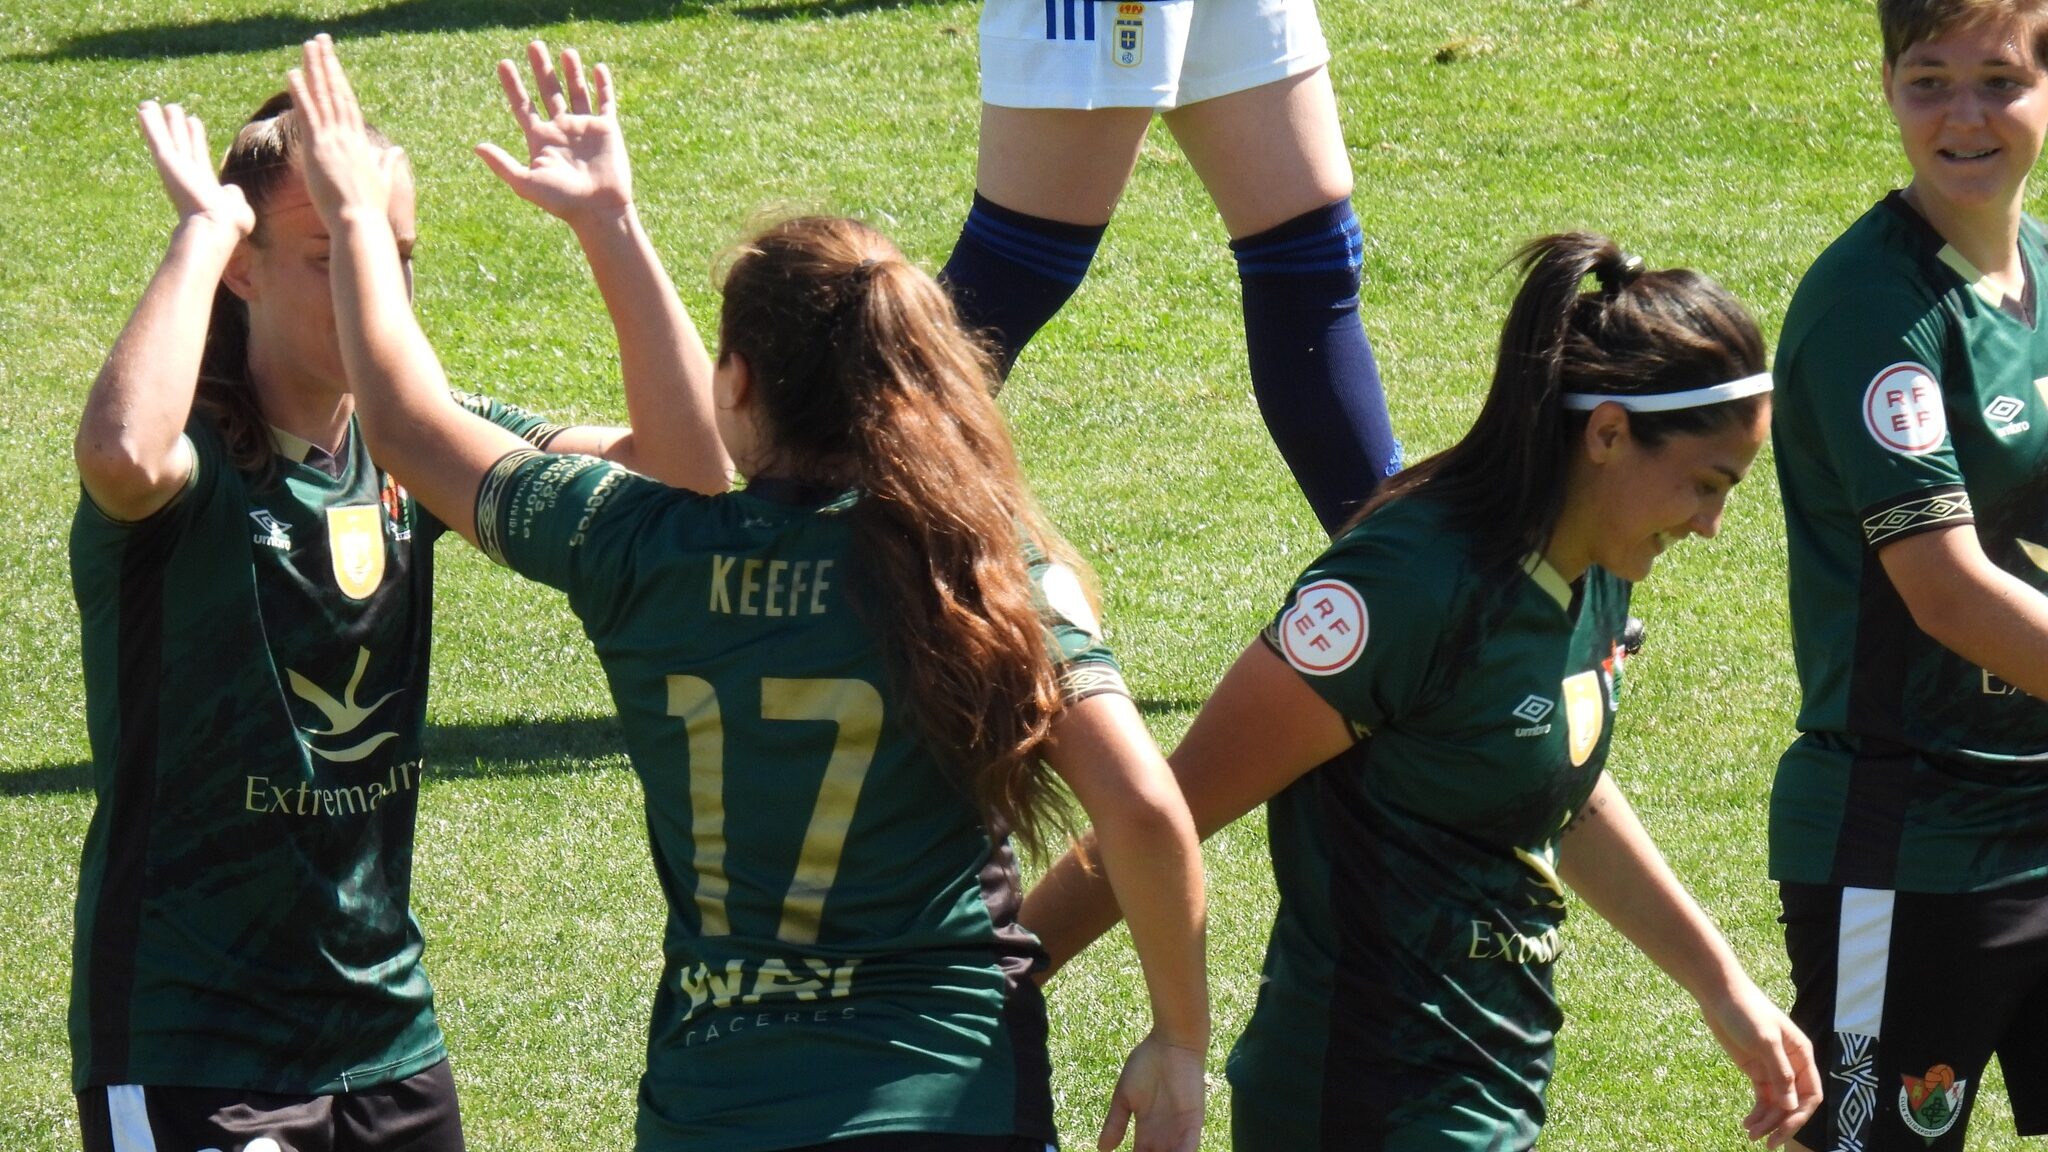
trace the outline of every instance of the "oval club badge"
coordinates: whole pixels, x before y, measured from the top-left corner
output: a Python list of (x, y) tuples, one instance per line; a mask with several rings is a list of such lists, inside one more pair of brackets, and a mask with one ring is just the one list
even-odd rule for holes
[(1571, 763), (1575, 767), (1583, 766), (1596, 748), (1603, 731), (1606, 714), (1598, 670), (1589, 670), (1566, 678), (1562, 684), (1568, 731), (1568, 746)]
[(329, 548), (333, 572), (340, 590), (351, 599), (360, 600), (368, 598), (380, 585), (385, 571), (385, 555), (380, 504), (332, 507), (326, 510)]

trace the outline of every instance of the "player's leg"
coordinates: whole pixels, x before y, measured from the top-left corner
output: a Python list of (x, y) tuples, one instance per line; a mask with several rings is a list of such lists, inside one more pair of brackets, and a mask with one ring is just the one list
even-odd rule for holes
[(1151, 113), (1150, 109), (1026, 109), (984, 105), (976, 195), (955, 247), (940, 275), (968, 327), (984, 332), (994, 347), (1001, 372), (1006, 378), (1019, 352), (1080, 286), (1135, 162)]
[(1375, 360), (1357, 310), (1363, 243), (1350, 201), (1352, 175), (1312, 4), (1304, 0), (1261, 0), (1199, 11), (1191, 34), (1179, 105), (1165, 119), (1213, 198), (1229, 233), (1240, 273), (1252, 386), (1270, 433), (1324, 527), (1332, 532), (1400, 461)]
[(2026, 988), (2014, 982), (2016, 954), (2001, 937), (2009, 930), (2009, 909), (1992, 893), (1928, 894), (1788, 883), (1781, 885), (1787, 946), (1796, 992), (1791, 1016), (1814, 1044), (1826, 1095), (1821, 1108), (1798, 1135), (1799, 1146), (1816, 1150), (1853, 1147), (1869, 1152), (1960, 1152), (1988, 1058)]
[(2016, 909), (2014, 937), (2023, 940), (2030, 962), (2018, 986), (2029, 989), (2010, 1016), (2007, 1027), (1996, 1049), (2019, 1136), (2048, 1135), (2048, 890), (2038, 889), (2030, 908)]
[(404, 1080), (345, 1093), (335, 1098), (335, 1152), (383, 1152), (390, 1149), (404, 1149), (408, 1152), (464, 1152), (465, 1147), (455, 1084), (449, 1062), (445, 1060)]
[(332, 1152), (331, 1117), (334, 1097), (260, 1093), (239, 1090), (122, 1085), (91, 1087), (78, 1095), (84, 1152), (142, 1152), (167, 1149), (236, 1149), (245, 1152)]
[(1036, 0), (987, 0), (980, 26), (983, 104), (976, 193), (958, 242), (941, 275), (968, 325), (989, 334), (1005, 376), (1019, 352), (1080, 285), (1135, 163), (1154, 110), (1171, 102), (1194, 0), (1147, 4), (1139, 17), (1125, 18), (1112, 6), (1090, 2), (1047, 5)]

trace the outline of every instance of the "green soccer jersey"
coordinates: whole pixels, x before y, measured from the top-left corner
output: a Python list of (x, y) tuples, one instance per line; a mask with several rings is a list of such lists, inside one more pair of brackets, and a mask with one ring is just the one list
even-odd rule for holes
[(1786, 510), (1794, 648), (1801, 684), (1800, 735), (1780, 761), (1771, 804), (1771, 875), (1781, 880), (1929, 892), (1975, 891), (2048, 873), (2048, 708), (1939, 644), (1917, 627), (1880, 563), (1880, 549), (1918, 532), (1972, 522), (1990, 560), (2025, 583), (2048, 591), (2048, 333), (2037, 287), (2048, 257), (2037, 222), (2023, 220), (2020, 244), (2029, 286), (2020, 300), (2002, 296), (1895, 193), (1865, 214), (1817, 260), (1794, 295), (1776, 362), (1775, 454)]
[(1551, 991), (1551, 962), (1560, 949), (1566, 899), (1556, 873), (1558, 835), (1597, 783), (1608, 749), (1630, 585), (1597, 567), (1572, 586), (1538, 557), (1508, 572), (1475, 571), (1465, 538), (1450, 529), (1435, 502), (1411, 495), (1383, 507), (1338, 540), (1302, 576), (1264, 638), (1354, 729), (1357, 745), (1296, 781), (1266, 806), (1279, 902), (1253, 1018), (1229, 1057), (1234, 1147), (1241, 1152), (1407, 1148), (1528, 1149), (1537, 1137), (1561, 1014)]
[[(656, 992), (636, 1131), (642, 1150), (750, 1152), (887, 1132), (1053, 1136), (1042, 1003), (1026, 974), (1041, 956), (1036, 940), (1014, 924), (1020, 885), (1008, 845), (986, 829), (973, 803), (914, 732), (891, 688), (874, 622), (848, 594), (859, 577), (851, 547), (854, 498), (760, 480), (745, 491), (711, 497), (673, 490), (596, 460), (515, 454), (496, 465), (478, 493), (479, 540), (495, 559), (566, 592), (604, 666), (646, 799), (653, 858), (668, 904), (662, 977)], [(1071, 695), (1121, 689), (1121, 680), (1069, 569), (1036, 565)]]
[[(195, 416), (186, 429), (195, 465), (186, 490), (142, 522), (114, 522), (83, 498), (71, 529), (72, 580), (81, 615), (89, 734), (98, 802), (85, 841), (76, 909), (70, 1022), (74, 1087), (135, 1083), (321, 1095), (405, 1078), (445, 1058), (408, 896), (425, 711), (433, 522), (370, 460), (352, 423), (334, 474), (282, 455), (274, 478), (261, 484), (230, 466), (212, 423)], [(472, 409), (519, 433), (545, 438), (549, 426), (509, 407), (465, 397)]]

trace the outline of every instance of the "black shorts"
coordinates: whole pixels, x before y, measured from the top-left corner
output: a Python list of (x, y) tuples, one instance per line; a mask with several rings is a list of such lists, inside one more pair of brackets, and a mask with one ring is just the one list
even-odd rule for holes
[(2020, 1135), (2048, 1134), (2048, 879), (1983, 892), (1930, 894), (1790, 883), (1780, 884), (1787, 949), (1797, 996), (1790, 1016), (1813, 1042), (1827, 1099), (1797, 1138), (1808, 1149), (1856, 1148), (1868, 1152), (1959, 1152), (1988, 1059), (1997, 1054)]
[(328, 1095), (277, 1094), (228, 1089), (125, 1085), (92, 1087), (77, 1095), (85, 1152), (131, 1152), (152, 1147), (164, 1152), (219, 1148), (225, 1152), (268, 1152), (264, 1140), (278, 1152), (463, 1152), (464, 1144), (450, 1064), (445, 1060), (409, 1078), (368, 1088)]

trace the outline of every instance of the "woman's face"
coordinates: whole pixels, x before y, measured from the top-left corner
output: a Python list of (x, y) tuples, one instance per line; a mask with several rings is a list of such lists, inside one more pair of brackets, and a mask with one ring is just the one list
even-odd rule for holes
[(1769, 406), (1766, 400), (1752, 420), (1735, 422), (1717, 431), (1699, 435), (1671, 435), (1654, 448), (1630, 434), (1628, 416), (1618, 405), (1604, 404), (1589, 419), (1584, 455), (1574, 468), (1561, 528), (1575, 531), (1578, 538), (1553, 541), (1567, 550), (1566, 557), (1553, 556), (1553, 562), (1584, 560), (1631, 581), (1644, 580), (1662, 551), (1691, 534), (1709, 538), (1717, 534), (1728, 493), (1747, 473), (1769, 430)]
[[(228, 273), (228, 286), (246, 301), (249, 313), (251, 369), (266, 383), (294, 382), (338, 393), (348, 391), (339, 348), (329, 276), (330, 239), (301, 178), (294, 178), (272, 194), (258, 210), (258, 239), (244, 243)], [(409, 167), (401, 164), (393, 186), (389, 217), (411, 294), (411, 255), (417, 236), (415, 194)]]
[(2027, 178), (2048, 135), (2048, 77), (2029, 46), (2032, 31), (2021, 21), (1986, 21), (1911, 45), (1884, 69), (1884, 89), (1913, 172), (1912, 191), (1937, 213), (1977, 210), (2017, 211)]

